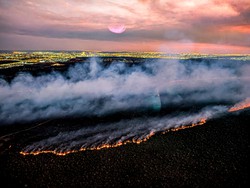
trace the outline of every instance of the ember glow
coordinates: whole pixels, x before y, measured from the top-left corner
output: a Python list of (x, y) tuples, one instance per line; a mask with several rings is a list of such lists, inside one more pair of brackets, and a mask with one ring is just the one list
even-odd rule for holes
[[(115, 142), (109, 141), (103, 141), (106, 143), (94, 144), (96, 143), (91, 144), (88, 146), (79, 147), (79, 149), (72, 149), (69, 147), (64, 147), (64, 151), (63, 149), (56, 148), (53, 150), (48, 150), (44, 148), (43, 150), (42, 145), (37, 145), (34, 147), (28, 147), (19, 153), (22, 155), (36, 155), (49, 153), (54, 154), (60, 156), (64, 156), (68, 154), (84, 151), (89, 150), (99, 150), (104, 149), (113, 148), (121, 146), (128, 144), (139, 144), (146, 141), (156, 134), (156, 133), (161, 134), (165, 134), (172, 131), (173, 132), (205, 124), (208, 118), (210, 118), (223, 112), (225, 110), (221, 109), (222, 110), (218, 111), (211, 116), (204, 117), (194, 123), (183, 125), (178, 125), (178, 121), (176, 122), (178, 126), (176, 128), (166, 128), (168, 127), (167, 125), (164, 129), (162, 126), (159, 130), (153, 129), (149, 132), (149, 133), (142, 136), (129, 137), (126, 139), (119, 138), (119, 140)], [(245, 101), (237, 104), (233, 107), (228, 110), (228, 112), (233, 112), (244, 109), (250, 107), (249, 103), (245, 103), (247, 102), (247, 100)], [(196, 118), (195, 116), (194, 119)], [(166, 121), (165, 119), (164, 122)]]
[(245, 109), (250, 108), (250, 98), (247, 98), (247, 99), (241, 102), (236, 104), (228, 110), (230, 111), (228, 112), (233, 112)]
[(185, 115), (170, 115), (162, 117), (155, 117), (139, 118), (128, 120), (123, 120), (115, 123), (101, 124), (87, 128), (83, 128), (73, 131), (69, 131), (61, 132), (57, 135), (42, 140), (31, 144), (24, 148), (19, 154), (26, 155), (35, 155), (45, 153), (50, 153), (58, 155), (65, 155), (71, 153), (88, 150), (97, 150), (116, 147), (132, 143), (135, 144), (139, 144), (146, 141), (154, 135), (157, 134), (164, 134), (170, 131), (176, 131), (201, 125), (205, 123), (207, 119), (213, 118), (222, 114), (226, 111), (226, 107), (222, 106), (213, 106), (215, 107), (205, 108), (198, 113), (189, 113)]
[[(131, 140), (119, 141), (115, 143), (99, 144), (101, 145), (90, 147), (81, 147), (80, 149), (76, 150), (63, 151), (51, 150), (45, 150), (33, 151), (35, 150), (29, 151), (21, 151), (20, 154), (23, 155), (36, 155), (49, 153), (54, 154), (60, 156), (64, 156), (68, 154), (82, 151), (91, 150), (99, 150), (104, 149), (113, 148), (128, 144), (139, 144), (146, 141), (156, 134), (156, 132), (152, 131), (150, 133), (142, 138), (132, 138)], [(202, 125), (206, 123), (206, 118), (201, 118), (197, 123), (193, 123), (190, 125), (183, 125), (177, 128), (172, 128), (163, 132), (160, 132), (160, 134), (165, 134), (172, 131), (177, 131), (185, 129), (194, 127), (200, 125)]]

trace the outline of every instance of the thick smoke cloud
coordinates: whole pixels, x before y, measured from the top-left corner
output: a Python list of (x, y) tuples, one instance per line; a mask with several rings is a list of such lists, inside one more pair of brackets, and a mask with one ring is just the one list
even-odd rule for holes
[(120, 111), (131, 111), (140, 109), (159, 110), (162, 108), (187, 104), (192, 104), (212, 102), (218, 103), (222, 102), (228, 102), (235, 103), (245, 99), (249, 96), (249, 84), (248, 71), (250, 66), (246, 64), (220, 63), (220, 61), (212, 63), (199, 62), (199, 63), (173, 61), (165, 60), (154, 62), (148, 62), (138, 65), (129, 65), (122, 62), (114, 62), (108, 66), (104, 66), (99, 59), (93, 58), (87, 63), (79, 63), (72, 67), (64, 74), (56, 72), (46, 75), (34, 77), (29, 74), (20, 74), (9, 84), (4, 79), (0, 80), (0, 123), (7, 124), (19, 121), (29, 121), (41, 119), (70, 116), (101, 116), (114, 113)]
[[(152, 61), (148, 60), (141, 64), (131, 64), (115, 61), (108, 65), (103, 64), (101, 59), (93, 58), (86, 62), (80, 63), (73, 66), (65, 73), (54, 72), (50, 74), (35, 77), (29, 74), (20, 73), (9, 83), (2, 79), (0, 81), (0, 122), (5, 125), (17, 122), (28, 122), (33, 120), (69, 117), (73, 116), (80, 117), (93, 116), (97, 118), (119, 112), (148, 112), (156, 112), (155, 116), (138, 116), (132, 119), (122, 119), (110, 122), (87, 125), (85, 121), (79, 130), (64, 130), (57, 135), (49, 136), (28, 146), (22, 151), (30, 153), (31, 152), (52, 151), (56, 153), (86, 149), (100, 148), (107, 145), (112, 146), (128, 142), (135, 142), (147, 139), (153, 134), (186, 125), (199, 123), (203, 119), (209, 119), (226, 113), (230, 107), (239, 102), (248, 100), (250, 95), (249, 80), (250, 64), (230, 62), (218, 60), (211, 62), (200, 62), (169, 60)], [(191, 109), (200, 105), (201, 107), (195, 110), (175, 110), (183, 106)], [(170, 109), (171, 113), (164, 113)]]

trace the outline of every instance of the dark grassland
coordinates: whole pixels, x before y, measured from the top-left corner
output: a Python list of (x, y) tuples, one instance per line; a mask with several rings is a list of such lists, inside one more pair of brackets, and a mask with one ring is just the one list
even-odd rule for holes
[(42, 154), (35, 156), (24, 156), (19, 154), (22, 144), (21, 140), (24, 139), (26, 133), (18, 133), (13, 139), (4, 143), (13, 146), (0, 154), (0, 182), (3, 187), (58, 187), (63, 185), (65, 187), (74, 187), (78, 186), (89, 187), (119, 187), (126, 186), (179, 187), (183, 186), (196, 187), (249, 187), (249, 168), (248, 164), (249, 142), (249, 134), (248, 129), (250, 118), (250, 111), (245, 111), (240, 114), (231, 114), (218, 119), (210, 120), (206, 124), (192, 128), (155, 136), (146, 142), (139, 144), (130, 144), (116, 148), (106, 149), (95, 151), (89, 151), (74, 153), (64, 156), (58, 156), (51, 154)]

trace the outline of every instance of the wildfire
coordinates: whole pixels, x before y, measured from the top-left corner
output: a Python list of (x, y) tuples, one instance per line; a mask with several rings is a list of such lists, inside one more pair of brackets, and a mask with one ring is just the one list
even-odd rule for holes
[(206, 123), (206, 118), (202, 118), (199, 122), (195, 123), (194, 123), (190, 125), (181, 126), (177, 128), (171, 129), (165, 132), (165, 133), (171, 131), (177, 131), (185, 129), (194, 127), (200, 125), (202, 125)]
[(247, 98), (245, 101), (238, 103), (232, 107), (227, 111), (232, 112), (234, 112), (240, 110), (247, 109), (245, 108), (250, 108), (250, 98)]
[[(120, 141), (117, 142), (112, 144), (110, 143), (102, 144), (100, 145), (87, 148), (81, 148), (78, 150), (63, 151), (51, 150), (33, 151), (27, 151), (29, 152), (23, 151), (21, 151), (20, 154), (25, 156), (26, 155), (34, 155), (50, 153), (53, 154), (60, 156), (64, 156), (71, 153), (74, 153), (82, 151), (91, 150), (98, 150), (117, 147), (131, 143), (135, 144), (139, 144), (146, 141), (152, 137), (156, 133), (155, 131), (151, 131), (150, 133), (143, 138), (133, 138), (132, 140)], [(194, 123), (190, 125), (183, 126), (176, 128), (170, 129), (164, 132), (161, 133), (164, 134), (171, 131), (178, 131), (184, 129), (190, 128), (195, 126), (202, 125), (206, 123), (206, 118), (202, 118), (201, 120), (196, 123)]]
[[(62, 152), (53, 150), (44, 150), (42, 151), (36, 151), (26, 152), (24, 151), (18, 152), (22, 155), (36, 155), (44, 153), (44, 154), (49, 153), (50, 153), (60, 156), (64, 156), (68, 154), (78, 152), (77, 150), (66, 151)], [(84, 151), (80, 149), (79, 151)]]

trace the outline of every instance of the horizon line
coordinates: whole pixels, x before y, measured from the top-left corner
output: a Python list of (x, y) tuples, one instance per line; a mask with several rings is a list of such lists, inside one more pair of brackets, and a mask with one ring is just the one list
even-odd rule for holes
[(208, 55), (223, 55), (221, 54), (228, 55), (250, 55), (250, 53), (215, 53), (209, 53), (193, 52), (183, 52), (175, 53), (171, 52), (157, 51), (110, 51), (92, 50), (57, 50), (21, 50), (15, 49), (17, 50), (0, 49), (0, 52), (35, 52), (82, 52), (105, 53), (151, 53), (168, 54), (174, 55), (185, 54), (191, 54)]

